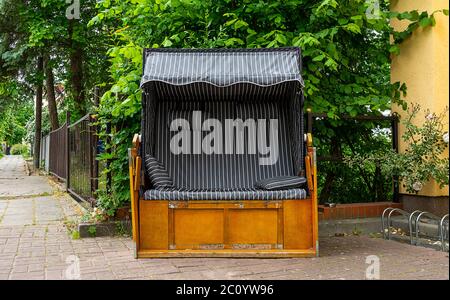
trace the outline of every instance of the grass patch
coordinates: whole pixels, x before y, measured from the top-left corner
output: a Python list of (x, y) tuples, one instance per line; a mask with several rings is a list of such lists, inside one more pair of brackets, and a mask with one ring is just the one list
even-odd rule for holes
[(88, 230), (87, 230), (89, 234), (91, 237), (95, 237), (96, 235), (97, 229), (96, 231), (96, 226), (92, 225), (93, 226), (89, 226)]
[(80, 234), (78, 230), (74, 230), (76, 231), (72, 231), (70, 235), (73, 240), (77, 240), (80, 239)]
[(65, 227), (66, 227), (68, 231), (68, 235), (74, 240), (80, 239), (80, 234), (78, 230), (78, 226), (76, 222), (75, 221), (66, 219), (63, 223)]

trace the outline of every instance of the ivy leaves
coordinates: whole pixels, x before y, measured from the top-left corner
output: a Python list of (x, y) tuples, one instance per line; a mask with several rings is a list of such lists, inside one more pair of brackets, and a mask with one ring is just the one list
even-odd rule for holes
[(394, 41), (390, 48), (389, 47), (389, 52), (396, 55), (400, 55), (400, 49), (399, 45), (411, 36), (416, 29), (420, 28), (425, 29), (425, 28), (435, 26), (436, 23), (435, 14), (440, 13), (444, 14), (445, 16), (449, 16), (449, 12), (446, 8), (442, 10), (437, 10), (429, 14), (425, 11), (420, 13), (416, 10), (402, 13), (396, 12), (390, 12), (389, 15), (390, 18), (395, 18), (401, 21), (405, 20), (410, 22), (404, 31), (397, 32), (392, 30), (392, 33)]

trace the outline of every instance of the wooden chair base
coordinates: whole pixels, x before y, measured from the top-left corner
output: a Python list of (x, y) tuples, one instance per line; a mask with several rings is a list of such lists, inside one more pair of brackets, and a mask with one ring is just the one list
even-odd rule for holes
[(318, 255), (318, 243), (314, 233), (313, 220), (315, 216), (311, 199), (294, 200), (262, 201), (167, 201), (141, 200), (139, 202), (139, 230), (136, 245), (138, 258), (151, 257), (298, 257), (312, 257)]
[(159, 250), (142, 250), (137, 253), (137, 258), (209, 258), (207, 257), (216, 258), (291, 258), (312, 257), (316, 257), (317, 255), (315, 250), (261, 250), (257, 251), (253, 250), (169, 250), (165, 251)]
[(129, 150), (130, 194), (131, 198), (133, 233), (133, 239), (136, 244), (135, 254), (136, 258), (153, 257), (306, 257), (318, 256), (319, 251), (318, 236), (317, 181), (317, 171), (315, 150), (312, 146), (312, 138), (309, 133), (307, 137), (306, 174), (310, 195), (309, 199), (267, 201), (253, 200), (231, 201), (227, 200), (219, 201), (197, 200), (184, 201), (146, 200), (139, 198), (138, 191), (141, 183), (140, 172), (142, 164), (141, 157), (137, 155), (140, 144), (140, 135), (135, 135), (133, 139), (133, 148)]

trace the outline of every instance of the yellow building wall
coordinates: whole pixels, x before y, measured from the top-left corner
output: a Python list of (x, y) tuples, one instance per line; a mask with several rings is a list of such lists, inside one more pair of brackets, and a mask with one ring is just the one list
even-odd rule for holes
[[(430, 109), (431, 112), (440, 113), (449, 105), (449, 17), (437, 12), (435, 26), (424, 29), (420, 28), (415, 31), (411, 37), (400, 46), (400, 55), (393, 57), (391, 67), (391, 82), (405, 82), (407, 86), (407, 95), (406, 100), (410, 103), (419, 103), (423, 109)], [(429, 14), (436, 10), (449, 8), (449, 0), (393, 0), (391, 4), (391, 11), (401, 12), (414, 10), (423, 11), (428, 11)], [(448, 186), (442, 189), (432, 180), (425, 185), (419, 195), (428, 196), (449, 196)], [(392, 25), (398, 32), (408, 25), (409, 21), (392, 20)], [(404, 150), (405, 146), (401, 138), (404, 129), (400, 123), (399, 132), (399, 145), (400, 151)], [(394, 104), (393, 111), (404, 116), (404, 111)], [(425, 115), (419, 115), (417, 119), (423, 119)], [(399, 192), (406, 193), (402, 186)], [(448, 146), (444, 155), (448, 157)], [(446, 126), (448, 132), (448, 112)]]

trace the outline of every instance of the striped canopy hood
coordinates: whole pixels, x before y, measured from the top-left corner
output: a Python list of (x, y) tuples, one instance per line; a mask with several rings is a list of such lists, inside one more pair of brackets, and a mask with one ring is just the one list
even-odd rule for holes
[(141, 89), (151, 82), (162, 83), (178, 86), (202, 83), (206, 83), (219, 87), (228, 87), (238, 84), (251, 84), (263, 87), (267, 87), (288, 82), (296, 82), (301, 89), (304, 85), (301, 75), (301, 57), (299, 48), (292, 47), (288, 48), (250, 49), (170, 49), (164, 48), (144, 50), (143, 75), (141, 82)]

